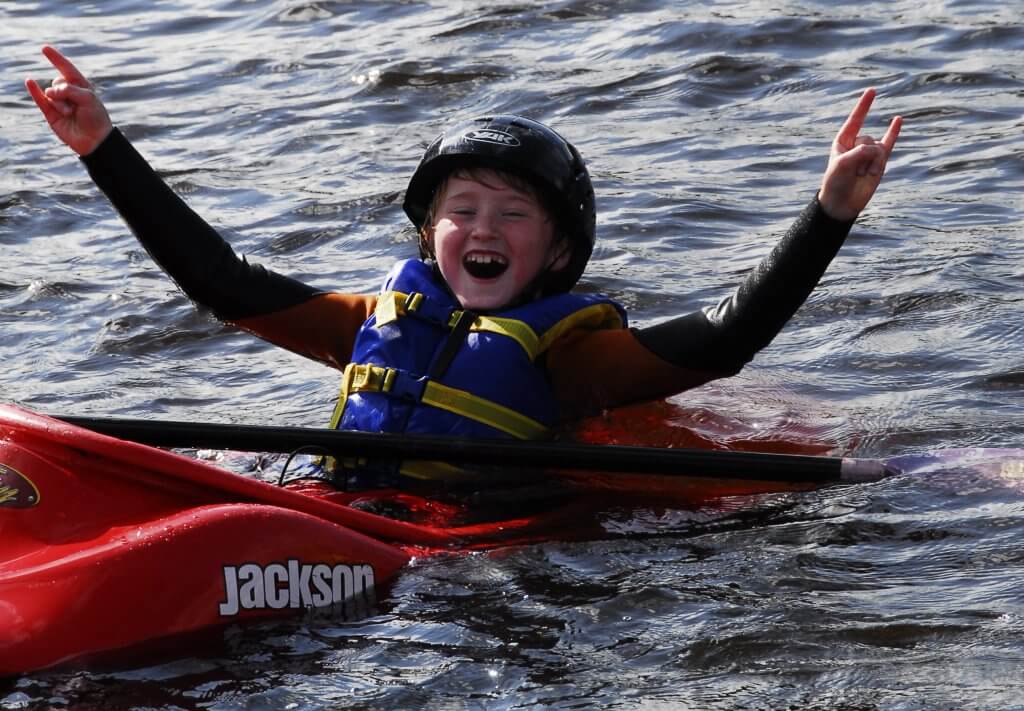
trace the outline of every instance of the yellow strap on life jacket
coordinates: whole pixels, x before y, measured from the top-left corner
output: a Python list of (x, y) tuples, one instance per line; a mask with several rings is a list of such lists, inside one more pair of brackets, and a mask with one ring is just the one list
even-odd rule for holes
[(610, 304), (592, 304), (566, 317), (545, 332), (538, 345), (538, 353), (543, 353), (557, 340), (566, 333), (577, 328), (585, 330), (618, 329), (623, 327), (623, 320), (618, 310)]
[[(594, 330), (622, 327), (622, 319), (618, 311), (610, 304), (594, 304), (569, 315), (547, 330), (541, 338), (527, 323), (515, 319), (483, 315), (478, 316), (471, 327), (470, 331), (494, 333), (513, 339), (521, 346), (531, 361), (547, 350), (554, 342), (568, 331), (578, 328)], [(379, 295), (375, 311), (376, 326), (380, 327), (418, 309), (425, 297), (419, 293), (406, 294), (402, 292), (389, 291)], [(452, 327), (462, 313), (460, 309), (452, 312), (447, 326)]]
[(547, 427), (535, 420), (499, 404), (474, 395), (466, 391), (431, 381), (427, 383), (422, 402), (488, 425), (520, 439), (537, 439), (545, 436), (548, 432)]
[(540, 354), (539, 346), (540, 339), (534, 330), (524, 322), (514, 319), (486, 316), (478, 316), (471, 327), (470, 331), (494, 333), (508, 337), (516, 341), (523, 348), (531, 362)]
[(331, 429), (337, 429), (344, 411), (351, 385), (352, 369), (353, 364), (349, 363), (345, 368), (342, 375), (341, 385), (338, 399), (331, 417), (329, 425)]
[[(336, 429), (342, 417), (349, 394), (362, 390), (386, 391), (393, 381), (394, 371), (389, 374), (393, 377), (388, 378), (388, 369), (372, 366), (360, 366), (350, 363), (344, 369), (339, 397), (330, 421), (330, 429)], [(425, 480), (449, 480), (464, 479), (468, 476), (465, 471), (451, 464), (421, 460), (410, 460), (401, 462), (399, 471), (402, 475)], [(321, 461), (321, 466), (331, 471), (339, 465), (348, 468), (357, 468), (367, 463), (366, 458), (349, 457), (345, 458), (324, 457)]]
[(470, 330), (496, 333), (513, 339), (521, 346), (532, 361), (545, 352), (552, 344), (566, 333), (574, 329), (594, 330), (613, 328), (621, 328), (623, 324), (620, 314), (611, 304), (594, 304), (567, 316), (546, 331), (541, 338), (528, 324), (518, 320), (498, 317), (479, 316)]
[[(331, 429), (337, 429), (343, 414), (351, 387), (351, 382), (353, 374), (351, 368), (352, 364), (348, 364), (345, 368), (342, 375), (342, 381), (338, 399), (331, 416), (329, 425)], [(325, 456), (319, 462), (320, 466), (329, 471), (334, 470), (340, 461), (345, 466), (354, 467), (358, 465), (358, 460), (354, 460), (350, 458), (339, 460), (333, 457)]]
[(379, 295), (374, 311), (376, 326), (380, 327), (394, 321), (410, 312), (416, 311), (425, 297), (419, 293), (406, 294), (402, 292), (388, 291)]
[[(519, 439), (537, 439), (547, 434), (548, 430), (544, 425), (511, 409), (462, 390), (431, 381), (426, 382), (421, 403), (443, 409), (495, 428)], [(331, 427), (337, 427), (348, 396), (354, 392), (389, 392), (396, 377), (395, 369), (378, 366), (349, 363), (345, 369), (338, 403), (331, 421)]]

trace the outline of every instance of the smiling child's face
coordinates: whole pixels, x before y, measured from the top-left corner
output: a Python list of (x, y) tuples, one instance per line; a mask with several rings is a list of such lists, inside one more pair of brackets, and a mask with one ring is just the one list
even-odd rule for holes
[(475, 170), (470, 178), (454, 174), (442, 185), (433, 216), (433, 226), (427, 237), (442, 275), (462, 306), (474, 310), (493, 310), (509, 304), (520, 297), (542, 271), (561, 269), (568, 263), (568, 250), (555, 241), (554, 223), (536, 195), (516, 189), (492, 170)]

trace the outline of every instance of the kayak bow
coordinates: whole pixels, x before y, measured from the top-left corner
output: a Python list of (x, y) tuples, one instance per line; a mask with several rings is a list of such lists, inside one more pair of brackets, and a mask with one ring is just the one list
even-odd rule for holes
[(459, 539), (448, 532), (396, 521), (269, 485), (177, 454), (113, 438), (9, 406), (0, 406), (0, 623), (0, 676), (53, 666), (70, 659), (121, 649), (157, 639), (293, 610), (331, 608), (346, 614), (371, 603), (375, 588), (389, 581), (409, 561), (408, 545), (450, 546)]

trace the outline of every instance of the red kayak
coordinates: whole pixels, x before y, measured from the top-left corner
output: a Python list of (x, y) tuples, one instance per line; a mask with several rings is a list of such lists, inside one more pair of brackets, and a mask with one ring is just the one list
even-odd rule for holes
[[(658, 478), (625, 479), (577, 474), (566, 479), (596, 496), (562, 502), (546, 511), (510, 516), (506, 499), (499, 499), (505, 520), (473, 523), (462, 509), (398, 493), (390, 498), (420, 512), (413, 523), (351, 507), (356, 496), (338, 493), (318, 497), (278, 487), (167, 451), (107, 436), (11, 406), (0, 407), (0, 676), (27, 672), (241, 621), (324, 607), (341, 615), (357, 614), (372, 603), (375, 589), (388, 583), (412, 556), (444, 550), (468, 550), (526, 540), (587, 535), (587, 520), (601, 533), (592, 514), (600, 497), (621, 501), (624, 492), (643, 490), (662, 501), (668, 493)], [(765, 483), (690, 481), (674, 485), (677, 498), (690, 500), (766, 489)]]

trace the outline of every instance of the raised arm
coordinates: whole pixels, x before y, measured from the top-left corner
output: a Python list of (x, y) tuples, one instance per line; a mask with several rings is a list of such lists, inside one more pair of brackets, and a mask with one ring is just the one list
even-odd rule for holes
[(326, 293), (242, 259), (216, 231), (176, 195), (113, 124), (90, 83), (67, 58), (50, 46), (42, 50), (60, 74), (45, 91), (34, 80), (26, 80), (25, 85), (57, 137), (79, 154), (90, 175), (152, 257), (191, 299), (224, 320), (232, 322), (278, 345), (336, 366), (343, 366), (351, 355), (351, 342), (357, 328), (373, 309), (373, 297)]
[(657, 355), (677, 365), (700, 369), (720, 369), (725, 375), (736, 372), (760, 350), (769, 344), (811, 293), (844, 241), (853, 222), (875, 193), (900, 130), (902, 119), (895, 116), (881, 142), (859, 134), (875, 96), (875, 89), (867, 89), (862, 95), (834, 139), (819, 193), (780, 242), (750, 274), (734, 293), (714, 307), (637, 332), (638, 339)]
[[(719, 378), (735, 374), (763, 348), (769, 344), (807, 298), (842, 245), (856, 217), (869, 202), (879, 184), (902, 123), (898, 116), (892, 120), (881, 142), (859, 134), (876, 93), (871, 88), (864, 93), (833, 141), (830, 157), (818, 196), (807, 206), (783, 238), (731, 295), (712, 307), (631, 332), (600, 332), (575, 339), (553, 348), (548, 360), (567, 412), (584, 413), (633, 402), (665, 397)], [(630, 372), (630, 378), (620, 378), (621, 372)]]

